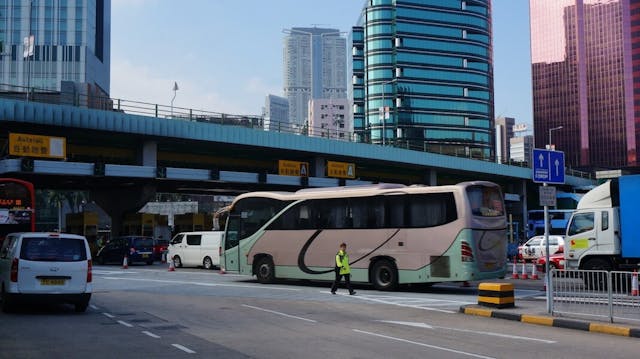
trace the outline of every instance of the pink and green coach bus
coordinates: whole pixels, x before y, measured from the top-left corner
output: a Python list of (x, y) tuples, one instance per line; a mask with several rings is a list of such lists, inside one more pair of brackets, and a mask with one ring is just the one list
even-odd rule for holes
[(490, 182), (476, 181), (444, 186), (409, 186), (390, 184), (300, 190), (296, 192), (254, 192), (238, 196), (230, 207), (225, 236), (221, 245), (221, 267), (224, 271), (257, 276), (258, 282), (267, 283), (282, 279), (333, 280), (335, 255), (341, 242), (347, 243), (350, 256), (351, 282), (371, 283), (378, 290), (394, 290), (399, 284), (481, 280), (502, 277), (506, 274), (507, 252), (507, 225), (503, 197), (499, 186)]

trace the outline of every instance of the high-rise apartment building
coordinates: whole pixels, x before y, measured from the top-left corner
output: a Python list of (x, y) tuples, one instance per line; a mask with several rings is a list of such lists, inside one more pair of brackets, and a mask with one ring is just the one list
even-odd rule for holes
[(510, 161), (531, 164), (531, 158), (534, 146), (534, 140), (532, 135), (522, 135), (524, 136), (513, 137), (509, 140), (510, 146)]
[(542, 149), (551, 140), (558, 150), (564, 151), (566, 164), (571, 167), (587, 169), (633, 167), (638, 165), (638, 142), (640, 138), (640, 87), (640, 53), (636, 50), (640, 45), (638, 30), (640, 23), (640, 0), (530, 0), (532, 72), (535, 146)]
[(510, 158), (510, 140), (514, 135), (513, 127), (515, 124), (515, 119), (508, 117), (499, 117), (495, 120), (496, 138), (496, 160), (498, 163), (507, 162)]
[(346, 50), (346, 39), (338, 29), (320, 28), (315, 27), (309, 28), (295, 27), (284, 31), (287, 34), (284, 39), (284, 93), (289, 101), (290, 121), (292, 125), (302, 128), (306, 124), (307, 118), (309, 101), (313, 99), (327, 99), (346, 98), (347, 89)]
[(336, 139), (347, 140), (351, 140), (352, 126), (350, 111), (349, 100), (345, 99), (315, 99), (310, 101), (309, 108), (309, 135), (316, 137), (324, 137)]
[(264, 112), (264, 129), (268, 131), (284, 131), (286, 132), (291, 131), (291, 127), (289, 123), (289, 103), (287, 98), (273, 95), (266, 96)]
[[(110, 0), (0, 0), (0, 40), (3, 46), (3, 50), (0, 56), (0, 90), (23, 92), (27, 87), (57, 91), (61, 91), (61, 81), (89, 84), (93, 90), (108, 96), (110, 87), (110, 22), (111, 4)], [(25, 46), (25, 39), (32, 35), (32, 46)], [(29, 48), (33, 49), (30, 56), (26, 56)]]
[(353, 27), (352, 40), (353, 65), (352, 70), (354, 128), (358, 141), (399, 146), (447, 154), (487, 159), (494, 157), (494, 123), (491, 12), (491, 0), (462, 1), (458, 0), (374, 0), (366, 3), (357, 26)]

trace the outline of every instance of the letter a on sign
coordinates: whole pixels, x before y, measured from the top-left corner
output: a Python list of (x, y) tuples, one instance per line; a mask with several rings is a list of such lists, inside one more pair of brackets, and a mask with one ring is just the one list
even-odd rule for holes
[(353, 167), (354, 167), (353, 165), (349, 165), (347, 168), (347, 177), (352, 178), (356, 177), (355, 176)]
[(300, 176), (302, 177), (306, 177), (308, 176), (307, 165), (306, 163), (301, 163), (300, 166)]

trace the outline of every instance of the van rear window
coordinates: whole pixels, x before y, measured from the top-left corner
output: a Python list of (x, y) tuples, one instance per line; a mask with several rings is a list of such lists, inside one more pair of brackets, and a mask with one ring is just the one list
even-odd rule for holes
[(133, 246), (137, 248), (152, 247), (153, 245), (153, 239), (151, 238), (135, 238), (133, 242)]
[(85, 241), (81, 239), (67, 238), (31, 237), (29, 238), (23, 238), (20, 254), (20, 258), (25, 260), (34, 261), (72, 262), (87, 260)]

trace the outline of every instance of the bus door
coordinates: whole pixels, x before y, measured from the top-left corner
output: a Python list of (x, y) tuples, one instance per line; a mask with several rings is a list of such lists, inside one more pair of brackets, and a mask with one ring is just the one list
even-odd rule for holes
[(239, 236), (242, 231), (240, 227), (242, 226), (242, 214), (230, 214), (227, 222), (226, 231), (223, 241), (224, 241), (224, 246), (223, 250), (224, 254), (224, 262), (223, 264), (226, 271), (235, 272), (240, 272), (240, 259), (239, 240)]

